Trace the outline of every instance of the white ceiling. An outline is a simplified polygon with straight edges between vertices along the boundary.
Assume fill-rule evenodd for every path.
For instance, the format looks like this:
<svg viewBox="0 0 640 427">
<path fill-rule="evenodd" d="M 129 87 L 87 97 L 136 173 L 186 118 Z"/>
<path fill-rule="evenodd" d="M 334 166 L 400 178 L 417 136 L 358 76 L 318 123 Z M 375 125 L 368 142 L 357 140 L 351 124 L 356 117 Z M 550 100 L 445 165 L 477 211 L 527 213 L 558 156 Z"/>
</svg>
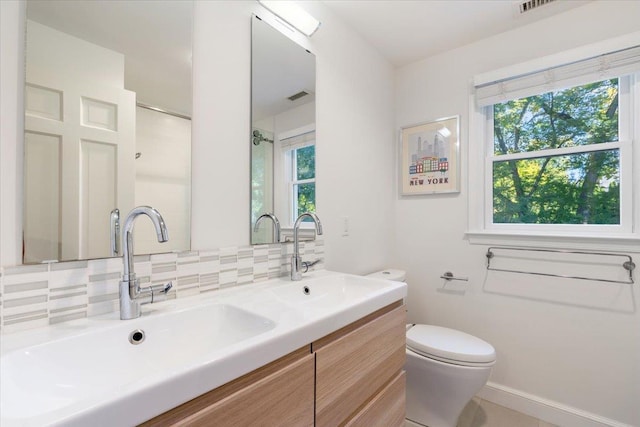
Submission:
<svg viewBox="0 0 640 427">
<path fill-rule="evenodd" d="M 356 31 L 395 66 L 400 66 L 513 29 L 570 9 L 589 3 L 589 0 L 559 0 L 537 7 L 521 15 L 518 8 L 520 1 L 504 0 L 325 0 L 324 4 L 328 7 L 345 23 Z"/>
<path fill-rule="evenodd" d="M 315 100 L 315 56 L 260 19 L 254 18 L 252 22 L 252 122 L 271 117 L 288 110 Z M 308 95 L 293 101 L 287 98 L 304 90 Z"/>
</svg>

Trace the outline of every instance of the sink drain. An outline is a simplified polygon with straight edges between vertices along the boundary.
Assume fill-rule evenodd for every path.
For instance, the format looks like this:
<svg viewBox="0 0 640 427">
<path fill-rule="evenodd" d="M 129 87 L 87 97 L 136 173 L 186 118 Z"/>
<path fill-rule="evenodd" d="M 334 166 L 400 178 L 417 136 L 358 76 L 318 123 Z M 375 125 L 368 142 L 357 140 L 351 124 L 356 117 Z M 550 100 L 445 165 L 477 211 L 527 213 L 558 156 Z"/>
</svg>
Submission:
<svg viewBox="0 0 640 427">
<path fill-rule="evenodd" d="M 310 295 L 310 291 L 311 292 L 309 287 L 308 286 L 304 286 L 303 289 L 303 293 L 306 295 Z"/>
<path fill-rule="evenodd" d="M 145 334 L 144 330 L 136 329 L 129 334 L 129 342 L 134 345 L 137 345 L 141 343 L 145 340 Z"/>
</svg>

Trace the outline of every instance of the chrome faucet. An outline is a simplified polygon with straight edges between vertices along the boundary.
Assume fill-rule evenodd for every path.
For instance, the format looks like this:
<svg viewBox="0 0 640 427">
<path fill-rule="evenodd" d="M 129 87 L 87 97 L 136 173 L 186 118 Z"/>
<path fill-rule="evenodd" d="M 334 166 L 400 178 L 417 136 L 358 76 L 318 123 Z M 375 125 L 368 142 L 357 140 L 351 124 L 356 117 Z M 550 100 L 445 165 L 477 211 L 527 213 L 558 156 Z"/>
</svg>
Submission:
<svg viewBox="0 0 640 427">
<path fill-rule="evenodd" d="M 172 282 L 165 284 L 158 285 L 141 288 L 134 272 L 133 253 L 133 228 L 135 219 L 142 214 L 147 215 L 153 223 L 157 234 L 158 241 L 162 243 L 168 241 L 168 233 L 164 220 L 160 214 L 156 209 L 146 206 L 140 206 L 133 209 L 128 215 L 124 223 L 123 236 L 123 257 L 124 267 L 123 278 L 119 283 L 120 305 L 120 319 L 125 320 L 140 317 L 142 304 L 153 303 L 155 299 L 166 294 L 172 287 Z"/>
<path fill-rule="evenodd" d="M 315 227 L 317 235 L 322 235 L 323 233 L 321 221 L 316 214 L 309 212 L 304 212 L 296 220 L 293 229 L 294 252 L 291 258 L 291 281 L 298 281 L 302 279 L 303 272 L 300 270 L 304 267 L 306 272 L 309 267 L 317 263 L 319 261 L 315 261 L 312 263 L 303 263 L 299 253 L 299 248 L 298 233 L 299 227 L 305 217 L 311 218 L 315 224 Z"/>
<path fill-rule="evenodd" d="M 272 220 L 275 234 L 275 241 L 279 243 L 281 234 L 280 229 L 280 223 L 275 214 L 271 213 L 265 213 L 260 216 L 256 221 L 254 227 L 254 232 L 257 232 L 259 228 L 259 224 L 263 218 L 269 218 Z"/>
<path fill-rule="evenodd" d="M 111 211 L 110 216 L 110 231 L 111 253 L 112 256 L 120 256 L 120 210 L 116 208 Z"/>
</svg>

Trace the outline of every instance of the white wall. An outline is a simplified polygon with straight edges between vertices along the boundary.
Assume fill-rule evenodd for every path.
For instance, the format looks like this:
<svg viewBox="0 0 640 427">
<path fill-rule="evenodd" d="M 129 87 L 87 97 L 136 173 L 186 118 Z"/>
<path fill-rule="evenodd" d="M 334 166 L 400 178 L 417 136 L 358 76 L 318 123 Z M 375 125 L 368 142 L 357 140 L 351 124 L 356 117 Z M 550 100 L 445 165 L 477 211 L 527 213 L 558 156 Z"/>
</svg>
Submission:
<svg viewBox="0 0 640 427">
<path fill-rule="evenodd" d="M 176 250 L 184 250 L 190 248 L 191 178 L 191 120 L 140 107 L 136 107 L 136 152 L 142 154 L 135 161 L 136 178 L 135 183 L 135 206 L 148 205 L 159 210 L 170 230 L 168 242 L 159 243 L 152 222 L 147 221 L 136 224 L 134 245 L 136 253 L 148 254 Z M 126 212 L 120 212 L 124 216 Z"/>
<path fill-rule="evenodd" d="M 393 69 L 381 56 L 344 25 L 320 2 L 302 2 L 303 6 L 322 21 L 322 27 L 308 42 L 310 50 L 316 55 L 317 73 L 316 99 L 317 135 L 317 178 L 318 214 L 324 224 L 326 263 L 327 268 L 349 272 L 362 273 L 384 266 L 390 255 L 393 202 L 393 166 L 389 160 L 393 154 Z M 252 12 L 264 14 L 264 10 L 255 1 L 215 2 L 196 2 L 194 36 L 193 190 L 192 249 L 200 249 L 248 244 L 249 240 L 249 146 L 248 137 L 250 122 L 250 29 Z M 343 215 L 350 218 L 350 236 L 341 237 Z"/>
<path fill-rule="evenodd" d="M 635 31 L 640 30 L 640 2 L 599 1 L 544 20 L 401 68 L 396 74 L 396 128 L 450 115 L 461 114 L 462 192 L 458 195 L 396 197 L 394 267 L 407 270 L 409 320 L 458 328 L 486 339 L 497 348 L 498 360 L 484 396 L 564 425 L 603 425 L 640 425 L 640 320 L 638 292 L 630 286 L 567 281 L 521 275 L 488 275 L 485 269 L 487 246 L 471 245 L 464 239 L 467 226 L 467 172 L 469 162 L 478 161 L 467 157 L 469 144 L 481 143 L 477 135 L 468 135 L 469 90 L 471 78 L 476 74 Z M 469 278 L 469 283 L 454 282 L 446 287 L 460 292 L 442 291 L 444 281 L 438 277 L 446 271 Z"/>
<path fill-rule="evenodd" d="M 27 81 L 40 81 L 45 80 L 52 75 L 63 75 L 69 79 L 92 84 L 96 82 L 104 86 L 115 87 L 124 89 L 125 58 L 123 54 L 103 47 L 28 19 L 27 26 L 27 39 L 28 47 L 26 56 L 27 66 Z"/>
<path fill-rule="evenodd" d="M 316 88 L 317 128 L 316 137 L 318 214 L 322 218 L 325 230 L 326 266 L 330 269 L 360 274 L 383 268 L 388 264 L 392 252 L 394 188 L 396 188 L 393 159 L 395 132 L 393 120 L 394 103 L 393 69 L 351 30 L 338 21 L 318 2 L 313 2 L 308 9 L 323 23 L 312 39 L 317 57 L 317 84 Z M 343 220 L 346 216 L 349 223 L 349 236 L 342 237 Z"/>
</svg>

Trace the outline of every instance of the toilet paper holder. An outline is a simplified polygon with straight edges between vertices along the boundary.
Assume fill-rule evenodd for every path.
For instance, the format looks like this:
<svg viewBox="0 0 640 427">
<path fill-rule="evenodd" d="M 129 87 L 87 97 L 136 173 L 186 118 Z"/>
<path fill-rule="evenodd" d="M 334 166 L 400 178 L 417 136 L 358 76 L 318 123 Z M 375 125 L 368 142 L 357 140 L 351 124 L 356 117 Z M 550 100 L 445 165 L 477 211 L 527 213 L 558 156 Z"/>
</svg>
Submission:
<svg viewBox="0 0 640 427">
<path fill-rule="evenodd" d="M 452 272 L 448 271 L 439 277 L 442 279 L 444 279 L 448 281 L 456 280 L 461 281 L 467 281 L 469 280 L 468 277 L 458 277 L 454 276 Z"/>
</svg>

